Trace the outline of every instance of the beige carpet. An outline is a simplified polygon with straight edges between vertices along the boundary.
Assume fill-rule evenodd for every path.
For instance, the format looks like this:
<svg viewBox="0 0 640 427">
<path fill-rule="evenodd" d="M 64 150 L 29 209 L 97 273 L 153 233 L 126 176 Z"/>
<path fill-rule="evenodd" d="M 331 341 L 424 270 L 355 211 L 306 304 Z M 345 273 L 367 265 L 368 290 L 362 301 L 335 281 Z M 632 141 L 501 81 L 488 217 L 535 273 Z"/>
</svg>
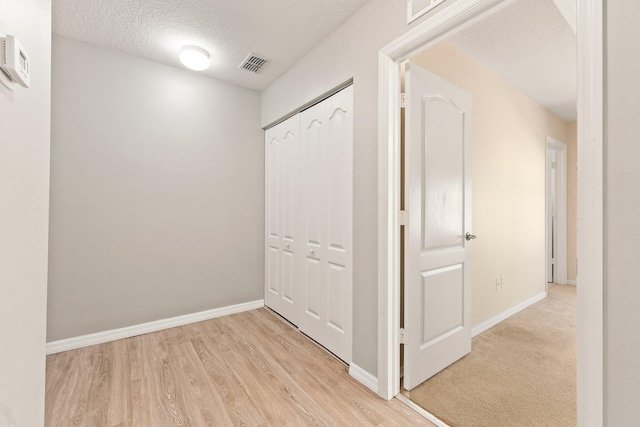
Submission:
<svg viewBox="0 0 640 427">
<path fill-rule="evenodd" d="M 473 339 L 472 353 L 409 392 L 410 399 L 453 427 L 507 427 L 546 426 L 560 427 L 576 426 L 576 287 L 555 285 L 550 288 L 548 297 L 525 310 L 513 316 Z"/>
</svg>

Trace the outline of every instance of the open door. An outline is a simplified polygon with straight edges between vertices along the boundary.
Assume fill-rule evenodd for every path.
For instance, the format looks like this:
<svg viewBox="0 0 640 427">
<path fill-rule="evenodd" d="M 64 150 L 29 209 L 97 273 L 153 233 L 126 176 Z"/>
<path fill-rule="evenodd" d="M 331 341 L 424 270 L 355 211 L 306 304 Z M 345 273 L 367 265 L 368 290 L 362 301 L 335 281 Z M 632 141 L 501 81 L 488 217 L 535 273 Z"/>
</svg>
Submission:
<svg viewBox="0 0 640 427">
<path fill-rule="evenodd" d="M 471 351 L 471 240 L 476 237 L 471 234 L 471 162 L 472 100 L 471 95 L 412 63 L 407 63 L 405 78 L 406 104 L 405 117 L 405 177 L 407 222 L 405 227 L 404 358 L 404 388 L 410 390 L 467 354 Z"/>
</svg>

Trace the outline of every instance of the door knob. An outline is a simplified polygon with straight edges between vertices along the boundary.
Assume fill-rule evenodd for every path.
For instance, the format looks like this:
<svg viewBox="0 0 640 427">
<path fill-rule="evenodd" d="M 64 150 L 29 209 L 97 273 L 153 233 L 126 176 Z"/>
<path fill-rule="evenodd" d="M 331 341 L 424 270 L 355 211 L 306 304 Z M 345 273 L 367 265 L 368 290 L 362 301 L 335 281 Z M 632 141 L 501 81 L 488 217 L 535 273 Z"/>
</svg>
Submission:
<svg viewBox="0 0 640 427">
<path fill-rule="evenodd" d="M 476 235 L 470 234 L 472 233 L 467 232 L 465 237 L 467 241 L 469 241 L 475 239 L 476 239 Z"/>
</svg>

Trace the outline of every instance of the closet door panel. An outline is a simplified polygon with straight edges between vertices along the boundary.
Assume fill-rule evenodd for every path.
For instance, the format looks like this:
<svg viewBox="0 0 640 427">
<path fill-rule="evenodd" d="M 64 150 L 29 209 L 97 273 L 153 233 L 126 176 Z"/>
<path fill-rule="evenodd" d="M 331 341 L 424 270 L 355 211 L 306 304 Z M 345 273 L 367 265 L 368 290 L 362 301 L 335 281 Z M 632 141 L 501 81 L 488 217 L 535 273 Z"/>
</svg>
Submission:
<svg viewBox="0 0 640 427">
<path fill-rule="evenodd" d="M 297 324 L 298 314 L 298 271 L 295 258 L 298 251 L 299 217 L 298 174 L 299 116 L 295 116 L 265 131 L 265 184 L 266 188 L 265 207 L 265 229 L 266 233 L 265 262 L 265 304 L 294 324 Z"/>
<path fill-rule="evenodd" d="M 347 172 L 348 166 L 346 162 L 348 154 L 348 150 L 344 143 L 346 129 L 348 125 L 347 120 L 347 112 L 340 107 L 336 107 L 331 113 L 328 123 L 329 129 L 330 170 L 328 182 L 330 186 L 329 191 L 329 237 L 329 249 L 344 253 L 347 239 L 347 225 L 349 221 L 347 205 L 350 201 L 348 198 L 348 182 L 350 178 Z"/>
<path fill-rule="evenodd" d="M 286 249 L 282 251 L 282 269 L 283 281 L 282 297 L 287 303 L 293 304 L 296 299 L 295 284 L 295 264 L 294 253 Z"/>
<path fill-rule="evenodd" d="M 322 318 L 323 306 L 322 291 L 321 287 L 322 283 L 321 276 L 321 261 L 309 256 L 306 260 L 306 267 L 305 288 L 303 301 L 304 305 L 304 316 L 301 325 L 301 330 L 317 340 L 321 340 L 320 330 L 318 325 Z"/>
<path fill-rule="evenodd" d="M 278 303 L 276 299 L 280 292 L 279 269 L 280 248 L 279 217 L 279 197 L 280 169 L 279 162 L 280 158 L 279 153 L 280 143 L 275 132 L 266 132 L 265 151 L 266 164 L 265 173 L 266 194 L 265 201 L 266 218 L 265 225 L 266 233 L 265 264 L 266 271 L 265 274 L 266 281 L 265 300 L 269 301 L 268 305 L 275 309 Z"/>
<path fill-rule="evenodd" d="M 296 203 L 298 198 L 296 193 L 297 179 L 297 169 L 298 165 L 297 156 L 297 142 L 298 130 L 295 134 L 288 125 L 282 142 L 281 167 L 282 217 L 282 231 L 284 239 L 290 242 L 294 242 L 294 236 L 298 234 L 295 229 L 298 209 Z M 293 121 L 298 123 L 299 119 Z"/>
<path fill-rule="evenodd" d="M 345 334 L 347 329 L 348 321 L 346 317 L 347 313 L 347 301 L 343 298 L 336 298 L 328 305 L 327 316 L 327 324 L 336 332 L 340 334 Z M 346 266 L 329 262 L 328 265 L 328 289 L 329 295 L 333 295 L 340 296 L 344 295 L 344 290 L 347 286 L 348 280 Z"/>
<path fill-rule="evenodd" d="M 268 238 L 279 240 L 280 235 L 279 230 L 279 204 L 280 164 L 280 156 L 279 154 L 280 142 L 276 136 L 272 133 L 267 132 L 266 151 L 267 164 L 266 169 L 266 187 L 267 229 Z"/>
<path fill-rule="evenodd" d="M 326 129 L 329 163 L 326 175 L 328 216 L 327 227 L 326 270 L 326 289 L 328 301 L 326 314 L 325 341 L 327 348 L 344 360 L 350 363 L 352 351 L 351 319 L 353 302 L 352 291 L 352 214 L 353 122 L 353 88 L 352 85 L 326 100 Z"/>
<path fill-rule="evenodd" d="M 273 295 L 277 295 L 279 292 L 278 268 L 279 254 L 279 250 L 277 247 L 269 246 L 266 249 L 266 270 L 267 287 L 266 292 L 269 296 Z"/>
<path fill-rule="evenodd" d="M 325 166 L 324 155 L 325 148 L 323 144 L 324 134 L 323 123 L 316 118 L 318 110 L 323 110 L 319 105 L 302 113 L 303 127 L 303 147 L 305 158 L 302 166 L 305 176 L 302 181 L 305 191 L 304 197 L 306 208 L 306 220 L 305 224 L 306 234 L 305 241 L 311 251 L 314 247 L 320 248 L 324 239 L 322 235 L 324 230 L 324 216 L 322 211 L 324 199 L 324 193 L 323 170 Z"/>
<path fill-rule="evenodd" d="M 300 330 L 315 340 L 324 345 L 324 332 L 323 327 L 326 317 L 325 313 L 327 302 L 324 287 L 326 281 L 325 260 L 324 252 L 326 245 L 326 226 L 327 222 L 326 207 L 326 186 L 324 178 L 327 162 L 326 156 L 327 150 L 326 142 L 325 107 L 324 103 L 319 103 L 300 113 L 301 129 L 302 174 L 300 195 L 302 204 L 304 253 L 304 262 L 301 286 L 301 296 L 304 303 L 301 313 L 299 325 Z"/>
<path fill-rule="evenodd" d="M 300 113 L 301 115 L 301 149 L 304 154 L 301 168 L 304 172 L 301 182 L 302 188 L 301 195 L 304 219 L 303 236 L 306 260 L 301 292 L 306 304 L 300 318 L 299 329 L 314 339 L 349 364 L 351 359 L 352 291 L 352 155 L 353 128 L 352 123 L 352 86 Z"/>
</svg>

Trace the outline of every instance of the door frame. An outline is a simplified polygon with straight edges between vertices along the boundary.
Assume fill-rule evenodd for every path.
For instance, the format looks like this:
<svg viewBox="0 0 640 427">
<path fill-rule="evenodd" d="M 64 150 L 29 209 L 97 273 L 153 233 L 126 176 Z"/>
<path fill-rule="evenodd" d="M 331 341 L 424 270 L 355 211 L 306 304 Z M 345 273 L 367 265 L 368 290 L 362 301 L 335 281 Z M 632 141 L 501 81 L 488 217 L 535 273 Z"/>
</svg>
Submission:
<svg viewBox="0 0 640 427">
<path fill-rule="evenodd" d="M 546 187 L 546 216 L 545 220 L 546 230 L 546 277 L 548 283 L 550 278 L 551 246 L 555 243 L 555 255 L 556 263 L 554 283 L 564 285 L 568 283 L 567 276 L 567 191 L 567 148 L 566 144 L 548 136 L 546 138 L 546 161 L 545 165 Z M 552 184 L 549 178 L 551 171 L 549 161 L 550 152 L 556 152 L 556 171 L 555 192 L 553 192 Z M 551 207 L 550 198 L 555 194 L 556 214 L 556 224 L 554 236 L 554 240 L 551 235 L 551 225 L 549 221 Z"/>
<path fill-rule="evenodd" d="M 589 231 L 578 236 L 577 253 L 580 260 L 579 289 L 577 301 L 578 317 L 577 342 L 577 394 L 579 427 L 601 426 L 603 422 L 603 273 L 603 106 L 604 102 L 603 37 L 603 0 L 581 0 L 578 4 L 577 22 L 578 60 L 578 183 L 578 229 Z M 379 51 L 378 74 L 378 284 L 378 396 L 388 400 L 399 394 L 400 372 L 400 181 L 400 63 L 440 40 L 450 32 L 479 20 L 485 12 L 508 5 L 513 0 L 458 0 L 412 29 Z"/>
</svg>

